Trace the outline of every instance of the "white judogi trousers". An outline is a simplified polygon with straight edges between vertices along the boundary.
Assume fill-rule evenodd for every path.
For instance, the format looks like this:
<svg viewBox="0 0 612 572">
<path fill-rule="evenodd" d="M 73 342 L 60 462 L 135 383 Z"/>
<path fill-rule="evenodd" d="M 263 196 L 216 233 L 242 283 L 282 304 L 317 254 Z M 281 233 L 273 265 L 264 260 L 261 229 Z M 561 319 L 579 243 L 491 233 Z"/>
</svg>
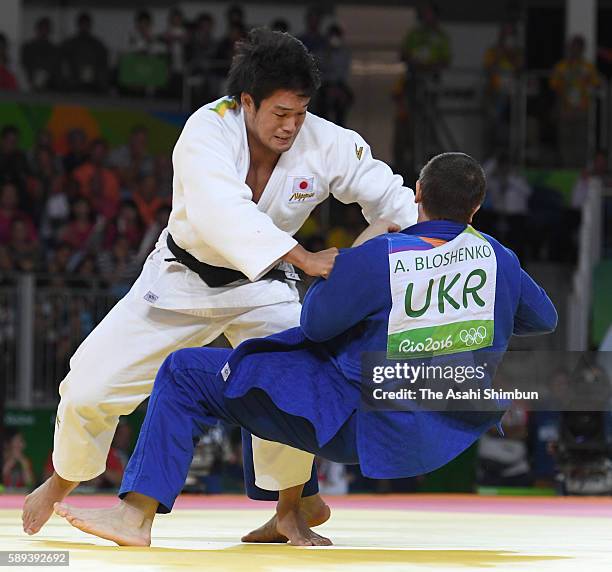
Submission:
<svg viewBox="0 0 612 572">
<path fill-rule="evenodd" d="M 149 276 L 158 273 L 160 253 L 156 261 L 149 258 L 137 283 L 80 345 L 70 361 L 70 371 L 60 385 L 60 402 L 55 430 L 53 460 L 55 470 L 63 478 L 70 481 L 88 481 L 104 472 L 108 453 L 120 416 L 129 414 L 150 395 L 155 377 L 162 362 L 171 352 L 181 348 L 207 345 L 223 333 L 234 347 L 246 339 L 265 336 L 299 325 L 301 306 L 297 300 L 252 307 L 175 310 L 154 307 L 140 296 Z M 278 443 L 273 443 L 253 437 L 254 466 L 257 486 L 267 490 L 280 490 L 306 482 L 310 478 L 313 455 Z"/>
</svg>

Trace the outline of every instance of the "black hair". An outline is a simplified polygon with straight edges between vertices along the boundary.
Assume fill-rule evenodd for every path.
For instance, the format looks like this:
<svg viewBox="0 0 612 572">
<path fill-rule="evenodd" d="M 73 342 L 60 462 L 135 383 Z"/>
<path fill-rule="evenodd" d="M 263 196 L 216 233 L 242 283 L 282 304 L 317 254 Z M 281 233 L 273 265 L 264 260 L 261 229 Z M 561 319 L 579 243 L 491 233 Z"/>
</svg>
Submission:
<svg viewBox="0 0 612 572">
<path fill-rule="evenodd" d="M 152 18 L 151 13 L 145 10 L 140 10 L 142 11 L 137 12 L 135 18 L 135 22 L 139 23 L 143 21 L 147 21 L 148 23 L 152 23 Z"/>
<path fill-rule="evenodd" d="M 320 73 L 315 61 L 302 42 L 290 34 L 270 30 L 266 28 L 256 28 L 249 33 L 246 39 L 237 43 L 236 50 L 228 76 L 228 94 L 239 101 L 242 92 L 251 94 L 258 109 L 262 100 L 280 89 L 296 91 L 310 98 L 321 85 Z"/>
<path fill-rule="evenodd" d="M 464 223 L 469 222 L 475 208 L 482 204 L 486 191 L 486 180 L 484 171 L 478 162 L 467 154 L 456 152 L 447 152 L 434 157 L 422 168 L 419 179 L 422 197 L 422 206 L 429 219 L 444 219 Z"/>
<path fill-rule="evenodd" d="M 5 125 L 2 129 L 0 133 L 0 138 L 3 139 L 8 135 L 12 135 L 19 136 L 20 132 L 18 128 L 14 125 L 10 124 L 9 125 Z"/>
<path fill-rule="evenodd" d="M 92 26 L 92 20 L 91 15 L 87 12 L 80 12 L 77 16 L 76 21 L 78 26 L 86 25 L 90 27 Z"/>
</svg>

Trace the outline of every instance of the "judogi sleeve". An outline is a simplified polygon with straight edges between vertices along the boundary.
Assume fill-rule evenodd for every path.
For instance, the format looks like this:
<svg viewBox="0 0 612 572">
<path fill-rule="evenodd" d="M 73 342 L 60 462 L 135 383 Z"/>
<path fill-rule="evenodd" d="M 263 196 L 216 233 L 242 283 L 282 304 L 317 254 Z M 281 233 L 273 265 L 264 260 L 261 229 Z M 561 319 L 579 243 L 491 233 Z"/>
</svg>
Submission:
<svg viewBox="0 0 612 572">
<path fill-rule="evenodd" d="M 394 174 L 388 165 L 372 156 L 370 147 L 360 135 L 353 131 L 337 127 L 336 132 L 337 139 L 334 151 L 328 155 L 328 168 L 332 176 L 330 180 L 330 192 L 340 201 L 346 204 L 356 202 L 361 206 L 364 217 L 370 223 L 379 218 L 385 218 L 405 228 L 416 223 L 417 217 L 417 207 L 414 201 L 414 192 L 409 188 L 404 186 L 402 177 Z"/>
<path fill-rule="evenodd" d="M 354 326 L 367 317 L 379 311 L 385 302 L 384 295 L 389 296 L 388 287 L 387 241 L 374 239 L 356 248 L 343 249 L 337 257 L 332 271 L 327 280 L 320 279 L 311 286 L 305 297 L 302 308 L 300 324 L 305 336 L 314 342 L 322 342 L 333 338 Z M 373 284 L 380 283 L 382 287 L 374 294 Z"/>
<path fill-rule="evenodd" d="M 260 211 L 252 200 L 252 193 L 249 187 L 240 179 L 232 150 L 232 145 L 222 118 L 209 110 L 203 110 L 191 117 L 185 127 L 173 154 L 175 172 L 184 190 L 187 220 L 205 243 L 215 249 L 219 254 L 253 281 L 265 274 L 276 262 L 296 245 L 297 241 L 276 226 L 268 215 Z"/>
<path fill-rule="evenodd" d="M 558 318 L 555 306 L 550 299 L 543 288 L 536 283 L 521 267 L 520 269 L 521 276 L 520 279 L 520 297 L 515 315 L 513 333 L 516 335 L 535 335 L 549 333 L 556 329 Z"/>
</svg>

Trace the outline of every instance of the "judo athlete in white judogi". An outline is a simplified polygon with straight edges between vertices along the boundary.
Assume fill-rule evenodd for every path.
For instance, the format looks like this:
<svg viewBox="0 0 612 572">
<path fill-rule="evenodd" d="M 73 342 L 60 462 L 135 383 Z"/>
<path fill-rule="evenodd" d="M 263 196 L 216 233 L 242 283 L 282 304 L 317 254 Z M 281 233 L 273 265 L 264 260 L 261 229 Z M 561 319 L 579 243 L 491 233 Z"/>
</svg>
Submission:
<svg viewBox="0 0 612 572">
<path fill-rule="evenodd" d="M 53 453 L 54 475 L 25 499 L 23 526 L 28 535 L 38 532 L 51 515 L 54 503 L 61 500 L 80 483 L 104 472 L 106 459 L 119 417 L 131 413 L 150 393 L 155 376 L 166 355 L 180 348 L 206 345 L 223 333 L 234 347 L 247 339 L 266 336 L 298 325 L 301 311 L 292 263 L 311 276 L 328 277 L 337 251 L 307 252 L 292 238 L 315 207 L 331 194 L 344 203 L 359 203 L 368 222 L 384 218 L 404 228 L 417 221 L 413 193 L 387 165 L 374 159 L 366 142 L 359 135 L 306 112 L 308 103 L 320 82 L 314 61 L 300 42 L 287 34 L 255 29 L 238 50 L 228 80 L 228 96 L 203 107 L 189 118 L 173 152 L 173 204 L 169 222 L 131 291 L 120 301 L 80 346 L 70 361 L 70 372 L 61 384 Z M 309 480 L 303 494 L 315 503 L 304 508 L 310 526 L 327 519 L 312 467 L 313 454 L 253 438 L 256 486 L 250 473 L 250 458 L 245 464 L 249 497 L 274 500 L 279 492 Z"/>
</svg>

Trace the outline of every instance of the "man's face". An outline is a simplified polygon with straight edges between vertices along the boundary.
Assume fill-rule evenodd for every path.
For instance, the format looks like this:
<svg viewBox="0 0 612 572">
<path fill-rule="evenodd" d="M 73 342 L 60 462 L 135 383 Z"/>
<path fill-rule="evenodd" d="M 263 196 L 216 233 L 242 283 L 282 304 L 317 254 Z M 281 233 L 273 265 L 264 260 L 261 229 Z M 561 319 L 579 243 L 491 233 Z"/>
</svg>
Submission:
<svg viewBox="0 0 612 572">
<path fill-rule="evenodd" d="M 262 101 L 257 110 L 253 100 L 248 94 L 243 94 L 242 101 L 245 113 L 245 119 L 249 133 L 257 139 L 264 147 L 276 153 L 282 153 L 288 151 L 294 142 L 304 122 L 310 98 L 294 91 L 278 90 Z"/>
</svg>

